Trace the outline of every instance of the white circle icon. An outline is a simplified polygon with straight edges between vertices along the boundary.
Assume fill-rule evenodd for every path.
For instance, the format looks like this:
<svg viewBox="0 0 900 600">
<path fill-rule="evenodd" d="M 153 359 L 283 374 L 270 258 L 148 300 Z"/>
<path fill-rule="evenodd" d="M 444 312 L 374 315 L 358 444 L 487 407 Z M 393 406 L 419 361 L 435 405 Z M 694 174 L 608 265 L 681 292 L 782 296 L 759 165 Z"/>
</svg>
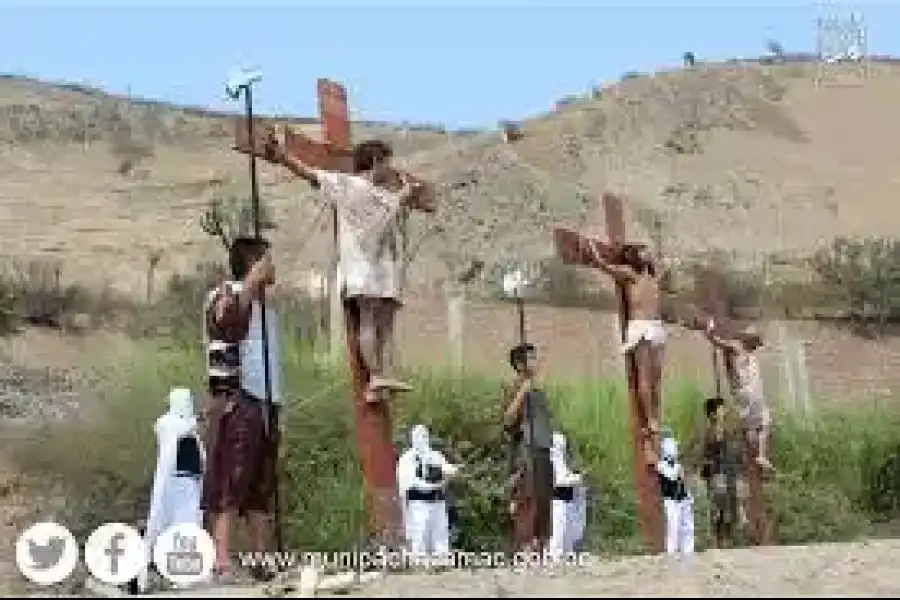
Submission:
<svg viewBox="0 0 900 600">
<path fill-rule="evenodd" d="M 122 523 L 108 523 L 101 526 L 91 534 L 85 545 L 84 558 L 89 572 L 102 583 L 114 585 L 122 585 L 137 577 L 147 567 L 148 555 L 144 539 L 136 528 Z"/>
<path fill-rule="evenodd" d="M 161 575 L 177 586 L 190 585 L 208 580 L 211 575 L 215 560 L 215 547 L 212 538 L 202 527 L 192 523 L 182 523 L 170 527 L 160 534 L 153 549 L 153 560 L 157 570 Z"/>
<path fill-rule="evenodd" d="M 18 538 L 16 544 L 16 563 L 22 575 L 35 584 L 48 586 L 62 582 L 73 573 L 78 561 L 79 553 L 77 541 L 69 530 L 63 526 L 53 522 L 39 522 L 28 527 Z"/>
</svg>

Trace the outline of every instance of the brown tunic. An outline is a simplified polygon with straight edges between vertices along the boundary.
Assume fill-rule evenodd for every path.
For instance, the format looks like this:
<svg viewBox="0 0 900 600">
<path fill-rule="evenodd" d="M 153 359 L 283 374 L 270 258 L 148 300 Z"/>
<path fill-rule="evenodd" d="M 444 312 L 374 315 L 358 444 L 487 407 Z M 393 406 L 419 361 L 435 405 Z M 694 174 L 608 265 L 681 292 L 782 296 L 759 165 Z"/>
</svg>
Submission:
<svg viewBox="0 0 900 600">
<path fill-rule="evenodd" d="M 211 369 L 209 380 L 209 398 L 206 413 L 205 437 L 209 454 L 203 485 L 203 509 L 210 512 L 236 511 L 240 513 L 253 512 L 267 512 L 271 510 L 276 491 L 275 469 L 277 464 L 278 432 L 277 412 L 272 410 L 269 435 L 266 435 L 265 416 L 261 400 L 253 397 L 240 387 L 240 377 L 226 377 L 214 375 L 220 371 Z M 218 290 L 207 308 L 206 320 L 209 343 L 238 343 L 246 336 L 249 328 L 250 311 L 240 306 L 235 295 L 224 286 Z M 221 322 L 215 318 L 215 307 L 217 296 L 223 293 L 229 295 L 229 305 Z M 236 371 L 241 371 L 238 363 Z"/>
</svg>

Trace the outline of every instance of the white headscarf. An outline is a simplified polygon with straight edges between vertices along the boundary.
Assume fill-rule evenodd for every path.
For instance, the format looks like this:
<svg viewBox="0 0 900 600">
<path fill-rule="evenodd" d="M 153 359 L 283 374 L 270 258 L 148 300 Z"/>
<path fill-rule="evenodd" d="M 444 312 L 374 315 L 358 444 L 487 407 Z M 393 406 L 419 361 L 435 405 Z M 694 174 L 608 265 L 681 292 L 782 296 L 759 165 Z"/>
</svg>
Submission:
<svg viewBox="0 0 900 600">
<path fill-rule="evenodd" d="M 410 447 L 418 454 L 423 457 L 427 455 L 431 449 L 430 435 L 427 427 L 421 424 L 418 424 L 413 427 L 410 432 Z"/>
<path fill-rule="evenodd" d="M 168 399 L 169 410 L 158 418 L 155 425 L 155 430 L 158 435 L 166 434 L 177 439 L 191 433 L 197 433 L 197 421 L 192 393 L 189 388 L 171 388 Z"/>
<path fill-rule="evenodd" d="M 678 445 L 676 440 L 672 437 L 666 437 L 661 442 L 661 458 L 672 463 L 678 461 Z"/>
<path fill-rule="evenodd" d="M 566 456 L 567 442 L 565 435 L 562 433 L 557 431 L 552 433 L 551 454 L 565 460 Z"/>
</svg>

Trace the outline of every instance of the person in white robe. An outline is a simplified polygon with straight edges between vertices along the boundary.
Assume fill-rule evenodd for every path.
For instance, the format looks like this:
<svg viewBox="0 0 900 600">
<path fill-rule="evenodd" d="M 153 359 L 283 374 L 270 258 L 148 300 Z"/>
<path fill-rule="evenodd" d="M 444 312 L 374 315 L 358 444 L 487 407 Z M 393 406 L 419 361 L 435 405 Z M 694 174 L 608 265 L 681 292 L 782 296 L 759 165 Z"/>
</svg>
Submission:
<svg viewBox="0 0 900 600">
<path fill-rule="evenodd" d="M 150 509 L 145 532 L 145 541 L 150 552 L 159 535 L 176 524 L 190 523 L 202 528 L 201 494 L 202 478 L 205 461 L 205 452 L 199 435 L 192 392 L 186 388 L 174 388 L 169 392 L 169 410 L 158 418 L 155 424 L 157 440 L 157 460 L 152 489 Z"/>
<path fill-rule="evenodd" d="M 577 489 L 582 486 L 582 475 L 571 471 L 569 467 L 566 452 L 567 441 L 565 435 L 560 432 L 553 432 L 552 437 L 552 444 L 550 452 L 554 483 L 552 507 L 552 532 L 548 548 L 552 555 L 559 556 L 574 551 L 577 538 L 583 533 L 583 523 L 579 523 L 579 508 L 576 503 L 578 494 Z"/>
<path fill-rule="evenodd" d="M 657 465 L 664 511 L 665 527 L 665 545 L 667 554 L 692 554 L 694 550 L 694 528 L 693 499 L 686 485 L 684 470 L 678 459 L 678 444 L 673 437 L 665 437 L 661 443 L 660 459 Z"/>
<path fill-rule="evenodd" d="M 428 429 L 420 424 L 413 427 L 410 434 L 410 447 L 399 457 L 397 467 L 398 484 L 408 551 L 415 557 L 447 557 L 450 552 L 450 536 L 446 489 L 447 479 L 458 473 L 459 467 L 449 462 L 442 453 L 432 448 Z"/>
</svg>

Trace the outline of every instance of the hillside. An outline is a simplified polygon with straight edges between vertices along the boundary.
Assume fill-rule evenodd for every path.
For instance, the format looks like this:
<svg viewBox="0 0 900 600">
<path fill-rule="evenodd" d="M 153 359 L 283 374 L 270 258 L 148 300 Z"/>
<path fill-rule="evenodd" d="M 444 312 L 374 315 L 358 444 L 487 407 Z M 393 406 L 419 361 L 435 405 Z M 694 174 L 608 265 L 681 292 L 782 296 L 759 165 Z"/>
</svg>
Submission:
<svg viewBox="0 0 900 600">
<path fill-rule="evenodd" d="M 415 216 L 410 227 L 410 245 L 415 253 L 410 287 L 432 287 L 464 261 L 478 255 L 491 267 L 515 257 L 536 261 L 550 253 L 549 227 L 558 222 L 596 228 L 595 198 L 604 188 L 628 195 L 634 234 L 647 238 L 658 221 L 666 252 L 681 259 L 715 250 L 731 253 L 742 264 L 759 263 L 764 252 L 806 256 L 821 242 L 839 234 L 891 234 L 900 224 L 891 193 L 897 178 L 891 144 L 900 134 L 900 125 L 889 115 L 900 99 L 900 71 L 888 61 L 874 63 L 868 80 L 857 79 L 854 66 L 815 89 L 813 65 L 801 63 L 779 65 L 723 64 L 630 78 L 521 124 L 525 139 L 507 146 L 495 132 L 457 134 L 372 123 L 355 125 L 355 138 L 382 137 L 394 143 L 402 163 L 441 184 L 442 207 L 434 222 Z M 149 254 L 162 250 L 158 276 L 191 269 L 198 260 L 218 258 L 215 244 L 201 233 L 198 222 L 210 198 L 246 190 L 246 162 L 230 150 L 231 116 L 113 97 L 95 91 L 6 77 L 0 80 L 0 248 L 0 255 L 11 257 L 52 256 L 65 263 L 65 277 L 143 293 Z M 305 269 L 325 266 L 330 231 L 306 189 L 275 168 L 263 168 L 263 193 L 280 227 L 273 234 L 281 271 L 297 282 Z M 312 133 L 319 128 L 311 119 L 280 119 Z"/>
</svg>

